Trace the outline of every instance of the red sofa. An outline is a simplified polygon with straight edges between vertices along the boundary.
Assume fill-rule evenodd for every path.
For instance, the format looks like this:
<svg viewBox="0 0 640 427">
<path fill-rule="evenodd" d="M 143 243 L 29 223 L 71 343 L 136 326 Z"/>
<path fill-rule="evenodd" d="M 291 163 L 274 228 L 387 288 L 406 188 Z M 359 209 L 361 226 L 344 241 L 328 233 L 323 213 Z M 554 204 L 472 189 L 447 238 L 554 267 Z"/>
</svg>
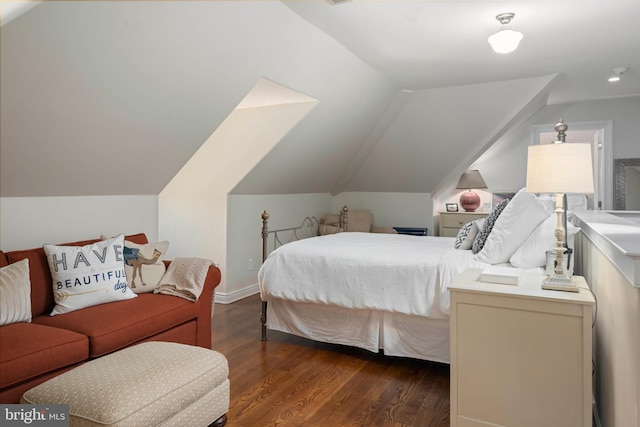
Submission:
<svg viewBox="0 0 640 427">
<path fill-rule="evenodd" d="M 0 251 L 0 267 L 28 258 L 30 273 L 32 323 L 16 323 L 0 326 L 0 403 L 17 403 L 25 391 L 84 362 L 144 341 L 169 341 L 211 348 L 211 327 L 213 295 L 215 287 L 221 282 L 221 271 L 216 267 L 210 266 L 201 296 L 195 303 L 179 297 L 161 294 L 143 293 L 136 298 L 93 306 L 54 316 L 48 316 L 55 304 L 53 295 L 51 274 L 43 248 L 34 249 L 5 252 Z M 140 244 L 149 243 L 144 233 L 125 237 L 129 241 Z M 96 242 L 96 239 L 64 244 L 80 246 Z"/>
</svg>

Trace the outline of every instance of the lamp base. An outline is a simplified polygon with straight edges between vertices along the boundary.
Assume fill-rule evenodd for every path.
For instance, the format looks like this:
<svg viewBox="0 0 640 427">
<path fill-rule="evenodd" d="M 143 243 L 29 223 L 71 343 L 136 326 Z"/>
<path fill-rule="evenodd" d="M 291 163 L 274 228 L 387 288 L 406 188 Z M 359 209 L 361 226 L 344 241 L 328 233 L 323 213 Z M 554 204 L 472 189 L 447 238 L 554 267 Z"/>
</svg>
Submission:
<svg viewBox="0 0 640 427">
<path fill-rule="evenodd" d="M 461 194 L 460 200 L 460 204 L 463 209 L 467 212 L 473 212 L 480 207 L 480 198 L 478 194 L 469 190 Z"/>
<path fill-rule="evenodd" d="M 579 287 L 572 281 L 570 277 L 554 274 L 545 278 L 542 283 L 542 289 L 572 292 L 579 292 Z"/>
</svg>

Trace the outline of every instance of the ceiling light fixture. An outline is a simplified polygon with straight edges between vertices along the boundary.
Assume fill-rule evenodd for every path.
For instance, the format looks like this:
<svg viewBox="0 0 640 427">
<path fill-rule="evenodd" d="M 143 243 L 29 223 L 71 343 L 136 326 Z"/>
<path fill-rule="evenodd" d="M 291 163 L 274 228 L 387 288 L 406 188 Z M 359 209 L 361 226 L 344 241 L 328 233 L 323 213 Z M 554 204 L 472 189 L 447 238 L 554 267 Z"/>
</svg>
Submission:
<svg viewBox="0 0 640 427">
<path fill-rule="evenodd" d="M 608 78 L 608 82 L 613 83 L 617 82 L 621 80 L 621 75 L 625 73 L 628 69 L 629 68 L 623 67 L 618 67 L 613 69 L 614 75 Z"/>
<path fill-rule="evenodd" d="M 500 30 L 489 37 L 488 41 L 495 52 L 504 54 L 512 52 L 517 48 L 519 43 L 523 39 L 523 34 L 517 31 L 512 30 L 508 25 L 515 15 L 514 13 L 503 13 L 496 16 L 496 18 L 502 26 Z"/>
</svg>

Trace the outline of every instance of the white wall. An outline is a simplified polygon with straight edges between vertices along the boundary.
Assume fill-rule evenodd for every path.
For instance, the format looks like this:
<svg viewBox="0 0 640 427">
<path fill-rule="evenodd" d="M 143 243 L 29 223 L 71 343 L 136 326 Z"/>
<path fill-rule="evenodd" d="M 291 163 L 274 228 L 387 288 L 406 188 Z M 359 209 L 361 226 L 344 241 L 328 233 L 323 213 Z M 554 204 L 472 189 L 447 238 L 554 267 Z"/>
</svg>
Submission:
<svg viewBox="0 0 640 427">
<path fill-rule="evenodd" d="M 275 195 L 229 195 L 227 199 L 227 259 L 225 287 L 216 291 L 216 301 L 224 303 L 236 300 L 258 292 L 257 283 L 257 274 L 262 261 L 262 243 L 261 234 L 262 222 L 261 215 L 265 211 L 269 214 L 268 229 L 273 230 L 300 226 L 304 218 L 314 216 L 319 219 L 324 213 L 331 211 L 331 195 L 327 193 L 315 193 L 311 194 Z M 268 251 L 273 250 L 273 239 L 269 238 Z M 249 270 L 249 259 L 253 260 L 253 269 Z"/>
<path fill-rule="evenodd" d="M 256 108 L 236 109 L 208 139 L 166 187 L 159 197 L 159 233 L 162 240 L 170 240 L 170 245 L 167 257 L 184 256 L 199 257 L 213 260 L 222 271 L 222 281 L 216 292 L 224 294 L 237 290 L 237 285 L 228 286 L 228 218 L 227 195 L 233 188 L 282 138 L 296 124 L 315 106 L 316 102 L 274 105 Z"/>
<path fill-rule="evenodd" d="M 561 118 L 568 124 L 571 131 L 571 122 L 581 122 L 613 120 L 613 158 L 640 158 L 640 97 L 622 98 L 554 105 L 546 106 L 520 127 L 512 130 L 487 151 L 475 164 L 476 168 L 480 170 L 490 190 L 512 188 L 517 190 L 525 186 L 526 178 L 526 163 L 528 146 L 532 143 L 531 139 L 532 125 L 555 123 Z M 609 169 L 613 171 L 613 164 Z"/>
<path fill-rule="evenodd" d="M 45 243 L 61 243 L 98 238 L 103 234 L 108 235 L 145 233 L 150 241 L 156 241 L 158 234 L 158 196 L 98 196 L 76 197 L 0 197 L 0 249 L 7 251 L 38 247 Z"/>
</svg>

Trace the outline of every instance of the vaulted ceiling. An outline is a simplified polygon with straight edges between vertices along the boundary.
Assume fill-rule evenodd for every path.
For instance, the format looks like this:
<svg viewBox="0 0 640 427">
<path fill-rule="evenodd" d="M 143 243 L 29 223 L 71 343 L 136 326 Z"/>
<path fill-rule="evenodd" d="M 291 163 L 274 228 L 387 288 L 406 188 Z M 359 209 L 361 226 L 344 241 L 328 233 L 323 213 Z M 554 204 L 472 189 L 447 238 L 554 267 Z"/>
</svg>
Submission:
<svg viewBox="0 0 640 427">
<path fill-rule="evenodd" d="M 235 193 L 252 194 L 368 191 L 430 192 L 442 184 L 451 170 L 464 168 L 505 132 L 544 105 L 640 94 L 640 2 L 599 0 L 571 1 L 353 1 L 336 4 L 328 0 L 287 1 L 135 2 L 42 2 L 9 21 L 2 19 L 1 60 L 0 195 L 5 196 L 36 196 L 158 194 L 262 77 L 319 101 L 317 106 L 274 147 L 234 189 Z M 494 54 L 485 39 L 500 27 L 494 16 L 502 12 L 516 12 L 512 26 L 525 34 L 518 51 L 507 55 Z M 629 67 L 619 85 L 607 84 L 606 77 L 618 66 Z M 211 167 L 226 160 L 224 151 L 211 160 Z"/>
</svg>

